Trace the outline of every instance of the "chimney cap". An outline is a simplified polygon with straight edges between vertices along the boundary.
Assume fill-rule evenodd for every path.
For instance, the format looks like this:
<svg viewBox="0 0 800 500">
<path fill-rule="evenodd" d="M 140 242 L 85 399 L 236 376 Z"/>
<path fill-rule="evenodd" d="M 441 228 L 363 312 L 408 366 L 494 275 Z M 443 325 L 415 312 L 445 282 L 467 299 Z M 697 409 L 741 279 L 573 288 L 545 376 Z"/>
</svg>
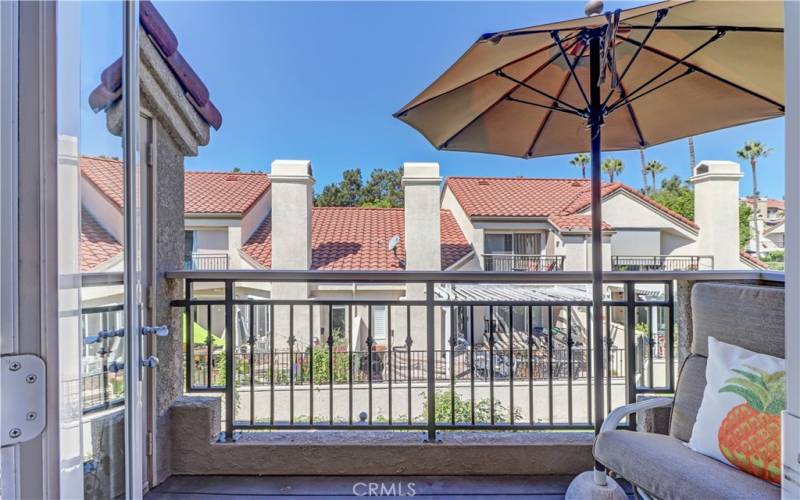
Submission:
<svg viewBox="0 0 800 500">
<path fill-rule="evenodd" d="M 739 163 L 731 161 L 705 160 L 697 164 L 693 170 L 694 175 L 688 181 L 695 183 L 703 180 L 714 179 L 737 179 L 743 176 Z"/>
</svg>

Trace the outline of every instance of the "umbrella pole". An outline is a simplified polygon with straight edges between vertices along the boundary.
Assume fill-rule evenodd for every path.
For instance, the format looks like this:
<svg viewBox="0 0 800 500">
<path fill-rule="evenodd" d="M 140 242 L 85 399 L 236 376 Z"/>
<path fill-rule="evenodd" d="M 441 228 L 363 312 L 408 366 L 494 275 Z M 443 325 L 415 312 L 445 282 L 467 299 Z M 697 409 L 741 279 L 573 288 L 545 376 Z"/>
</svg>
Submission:
<svg viewBox="0 0 800 500">
<path fill-rule="evenodd" d="M 589 124 L 591 139 L 591 213 L 592 235 L 592 341 L 594 348 L 592 352 L 593 373 L 595 384 L 593 389 L 594 409 L 594 429 L 596 436 L 599 432 L 605 416 L 603 400 L 603 288 L 602 218 L 601 207 L 601 129 L 603 118 L 599 84 L 600 70 L 600 57 L 602 30 L 589 30 L 590 70 L 590 91 Z M 595 461 L 595 482 L 605 485 L 605 466 Z"/>
</svg>

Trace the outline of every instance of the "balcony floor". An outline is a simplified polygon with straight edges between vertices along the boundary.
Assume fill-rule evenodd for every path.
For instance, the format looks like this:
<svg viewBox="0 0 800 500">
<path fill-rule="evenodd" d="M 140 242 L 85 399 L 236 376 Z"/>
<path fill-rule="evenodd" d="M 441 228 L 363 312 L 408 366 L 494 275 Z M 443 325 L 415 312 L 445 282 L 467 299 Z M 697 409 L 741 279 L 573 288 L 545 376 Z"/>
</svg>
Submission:
<svg viewBox="0 0 800 500">
<path fill-rule="evenodd" d="M 413 496 L 426 499 L 451 498 L 473 499 L 532 498 L 539 500 L 562 499 L 572 478 L 568 476 L 374 476 L 358 477 L 300 476 L 283 477 L 277 476 L 174 476 L 144 496 L 146 500 L 203 500 L 217 498 L 241 500 L 289 498 L 298 499 L 367 496 L 370 482 L 384 486 L 383 497 Z M 625 492 L 632 498 L 631 488 L 624 483 Z M 375 486 L 374 497 L 380 494 L 379 486 Z"/>
</svg>

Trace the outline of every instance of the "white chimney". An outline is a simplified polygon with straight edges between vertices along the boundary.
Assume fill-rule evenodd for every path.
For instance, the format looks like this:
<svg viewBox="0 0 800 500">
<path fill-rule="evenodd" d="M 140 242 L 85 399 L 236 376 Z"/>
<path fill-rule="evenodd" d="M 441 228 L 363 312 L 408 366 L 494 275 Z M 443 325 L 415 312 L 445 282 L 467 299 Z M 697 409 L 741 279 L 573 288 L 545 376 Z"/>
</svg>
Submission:
<svg viewBox="0 0 800 500">
<path fill-rule="evenodd" d="M 289 270 L 307 270 L 311 268 L 311 240 L 313 189 L 312 167 L 309 160 L 276 160 L 272 162 L 270 177 L 272 198 L 271 218 L 272 232 L 272 269 Z"/>
<path fill-rule="evenodd" d="M 440 190 L 441 180 L 438 163 L 403 163 L 402 185 L 404 189 L 404 211 L 406 263 L 406 270 L 441 271 Z"/>
<path fill-rule="evenodd" d="M 700 255 L 712 255 L 714 259 L 714 268 L 724 270 L 737 269 L 741 268 L 739 249 L 739 185 L 742 174 L 738 163 L 727 161 L 706 161 L 699 163 L 694 169 L 694 175 L 688 180 L 694 185 L 695 213 L 695 221 L 700 228 L 696 251 Z"/>
</svg>

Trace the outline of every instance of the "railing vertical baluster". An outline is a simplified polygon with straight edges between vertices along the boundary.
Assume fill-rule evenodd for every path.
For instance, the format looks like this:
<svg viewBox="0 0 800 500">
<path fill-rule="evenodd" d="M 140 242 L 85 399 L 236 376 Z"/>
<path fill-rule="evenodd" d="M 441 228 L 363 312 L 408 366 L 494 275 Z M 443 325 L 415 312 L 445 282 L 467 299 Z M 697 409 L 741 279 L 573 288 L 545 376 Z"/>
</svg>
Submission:
<svg viewBox="0 0 800 500">
<path fill-rule="evenodd" d="M 534 416 L 534 403 L 533 380 L 533 372 L 534 368 L 533 361 L 533 334 L 534 328 L 533 321 L 532 306 L 528 304 L 526 321 L 528 328 L 527 348 L 528 360 L 528 369 L 529 411 L 529 422 L 532 427 L 535 421 Z"/>
<path fill-rule="evenodd" d="M 104 337 L 101 343 L 101 349 L 105 353 L 101 355 L 102 360 L 102 375 L 101 379 L 103 385 L 102 390 L 104 407 L 107 407 L 110 400 L 108 378 L 108 364 L 107 364 L 109 349 L 108 337 Z M 108 313 L 101 313 L 101 326 L 104 331 L 109 329 Z"/>
<path fill-rule="evenodd" d="M 345 322 L 348 330 L 347 334 L 348 362 L 348 421 L 351 426 L 353 423 L 353 356 L 352 345 L 353 317 L 352 304 L 348 304 L 347 310 L 348 312 L 348 320 Z"/>
<path fill-rule="evenodd" d="M 667 323 L 665 331 L 665 354 L 667 369 L 667 384 L 670 390 L 674 391 L 675 387 L 675 375 L 674 352 L 674 308 L 673 283 L 670 281 L 665 283 L 665 289 L 668 305 L 668 314 Z"/>
<path fill-rule="evenodd" d="M 314 425 L 314 373 L 314 337 L 313 304 L 308 304 L 308 318 L 309 329 L 308 333 L 309 337 L 309 349 L 308 347 L 309 355 L 309 424 Z"/>
<path fill-rule="evenodd" d="M 510 425 L 514 426 L 514 373 L 515 367 L 514 344 L 514 323 L 513 325 L 514 310 L 513 306 L 509 306 L 509 337 L 509 400 L 509 419 Z"/>
<path fill-rule="evenodd" d="M 183 321 L 185 322 L 187 331 L 187 338 L 185 348 L 185 358 L 186 392 L 191 391 L 194 380 L 193 354 L 194 350 L 194 323 L 193 314 L 196 314 L 197 306 L 193 309 L 191 305 L 191 287 L 192 281 L 185 278 L 184 286 L 185 300 L 184 317 Z"/>
<path fill-rule="evenodd" d="M 329 393 L 329 424 L 333 426 L 334 418 L 334 407 L 333 403 L 334 397 L 334 355 L 333 348 L 334 342 L 332 324 L 332 305 L 328 304 L 328 337 L 327 341 L 328 349 Z"/>
<path fill-rule="evenodd" d="M 207 389 L 212 387 L 212 347 L 213 330 L 212 311 L 212 307 L 209 303 L 206 307 L 208 325 L 208 329 L 206 339 L 207 364 L 206 383 Z"/>
<path fill-rule="evenodd" d="M 475 426 L 475 367 L 474 369 L 475 361 L 475 357 L 474 352 L 475 348 L 474 335 L 474 308 L 471 304 L 469 307 L 470 357 L 470 377 L 471 409 L 470 407 L 471 415 L 471 424 Z"/>
<path fill-rule="evenodd" d="M 626 321 L 625 344 L 625 381 L 627 404 L 635 403 L 636 399 L 636 340 L 636 315 L 635 292 L 635 283 L 631 282 L 625 282 L 626 306 Z M 629 428 L 635 429 L 635 418 L 629 418 Z"/>
<path fill-rule="evenodd" d="M 455 426 L 455 408 L 456 404 L 455 401 L 455 350 L 456 328 L 455 309 L 451 304 L 450 309 L 450 336 L 449 340 L 450 348 L 450 378 L 451 400 L 451 424 Z"/>
<path fill-rule="evenodd" d="M 374 341 L 373 334 L 372 305 L 368 305 L 368 323 L 367 332 L 368 332 L 366 341 L 367 347 L 367 366 L 368 388 L 368 424 L 372 426 L 373 418 L 373 369 L 372 371 L 373 354 L 372 350 Z"/>
<path fill-rule="evenodd" d="M 250 386 L 250 426 L 254 425 L 255 421 L 255 405 L 254 396 L 255 384 L 254 380 L 255 376 L 255 369 L 254 364 L 255 360 L 254 351 L 255 342 L 254 331 L 254 325 L 255 311 L 254 304 L 250 303 L 249 308 L 248 322 L 249 324 L 249 364 Z"/>
<path fill-rule="evenodd" d="M 654 384 L 654 369 L 653 365 L 654 357 L 654 335 L 653 328 L 657 311 L 656 306 L 650 306 L 647 308 L 648 314 L 647 313 L 648 325 L 648 372 L 648 388 L 653 388 Z"/>
<path fill-rule="evenodd" d="M 411 306 L 406 306 L 406 326 L 407 334 L 406 339 L 407 361 L 407 392 L 408 414 L 408 420 L 409 426 L 412 422 L 412 353 L 411 349 L 413 341 L 411 337 Z"/>
<path fill-rule="evenodd" d="M 490 305 L 489 308 L 489 331 L 490 335 L 489 342 L 489 365 L 490 397 L 490 422 L 493 426 L 495 423 L 495 410 L 494 387 L 494 372 L 495 368 L 494 353 L 494 344 L 495 340 L 494 333 L 495 328 L 494 327 L 495 323 L 494 316 L 494 306 Z"/>
<path fill-rule="evenodd" d="M 289 351 L 289 379 L 290 419 L 290 425 L 294 425 L 294 392 L 295 378 L 296 354 L 294 351 L 294 345 L 296 340 L 294 334 L 294 304 L 289 304 L 289 333 L 288 337 Z M 272 331 L 274 331 L 274 304 L 271 303 L 271 317 Z"/>
<path fill-rule="evenodd" d="M 612 403 L 612 396 L 611 389 L 612 391 L 611 378 L 611 352 L 612 348 L 611 329 L 611 306 L 606 306 L 605 336 L 606 342 L 605 341 L 606 350 L 605 348 L 606 380 L 606 408 L 613 408 Z"/>
<path fill-rule="evenodd" d="M 226 440 L 232 440 L 235 417 L 234 413 L 235 409 L 234 398 L 234 361 L 235 349 L 234 342 L 233 293 L 233 281 L 225 280 L 225 328 L 226 344 L 225 348 L 226 354 L 225 358 L 226 368 L 225 384 L 226 404 Z M 212 335 L 212 331 L 209 327 L 208 337 L 210 341 Z"/>
<path fill-rule="evenodd" d="M 389 425 L 392 425 L 392 416 L 393 410 L 392 406 L 393 392 L 392 388 L 393 368 L 392 358 L 393 356 L 393 347 L 392 343 L 393 339 L 392 321 L 391 320 L 392 317 L 391 304 L 387 304 L 386 308 L 387 312 L 387 360 L 388 382 L 388 421 Z"/>
<path fill-rule="evenodd" d="M 567 305 L 566 309 L 567 319 L 567 358 L 568 378 L 567 393 L 568 415 L 568 422 L 571 426 L 573 423 L 573 399 L 572 395 L 573 387 L 573 348 L 574 342 L 572 336 L 572 306 Z"/>
<path fill-rule="evenodd" d="M 587 370 L 586 376 L 587 386 L 587 423 L 592 423 L 592 397 L 593 393 L 592 388 L 592 349 L 591 345 L 592 341 L 592 315 L 590 306 L 586 306 L 586 323 L 585 350 Z"/>
<path fill-rule="evenodd" d="M 549 422 L 552 426 L 554 422 L 553 393 L 553 322 L 552 305 L 547 305 L 548 315 L 548 406 Z"/>
<path fill-rule="evenodd" d="M 269 360 L 270 398 L 270 425 L 274 425 L 275 417 L 275 374 L 274 370 L 275 360 L 275 333 L 274 322 L 271 320 L 270 329 L 268 333 L 269 337 Z"/>
<path fill-rule="evenodd" d="M 435 325 L 434 308 L 434 283 L 430 281 L 425 283 L 426 315 L 427 362 L 428 413 L 427 432 L 429 442 L 435 442 L 436 438 L 436 416 L 435 412 L 436 406 L 435 379 L 435 344 L 434 329 Z"/>
</svg>

